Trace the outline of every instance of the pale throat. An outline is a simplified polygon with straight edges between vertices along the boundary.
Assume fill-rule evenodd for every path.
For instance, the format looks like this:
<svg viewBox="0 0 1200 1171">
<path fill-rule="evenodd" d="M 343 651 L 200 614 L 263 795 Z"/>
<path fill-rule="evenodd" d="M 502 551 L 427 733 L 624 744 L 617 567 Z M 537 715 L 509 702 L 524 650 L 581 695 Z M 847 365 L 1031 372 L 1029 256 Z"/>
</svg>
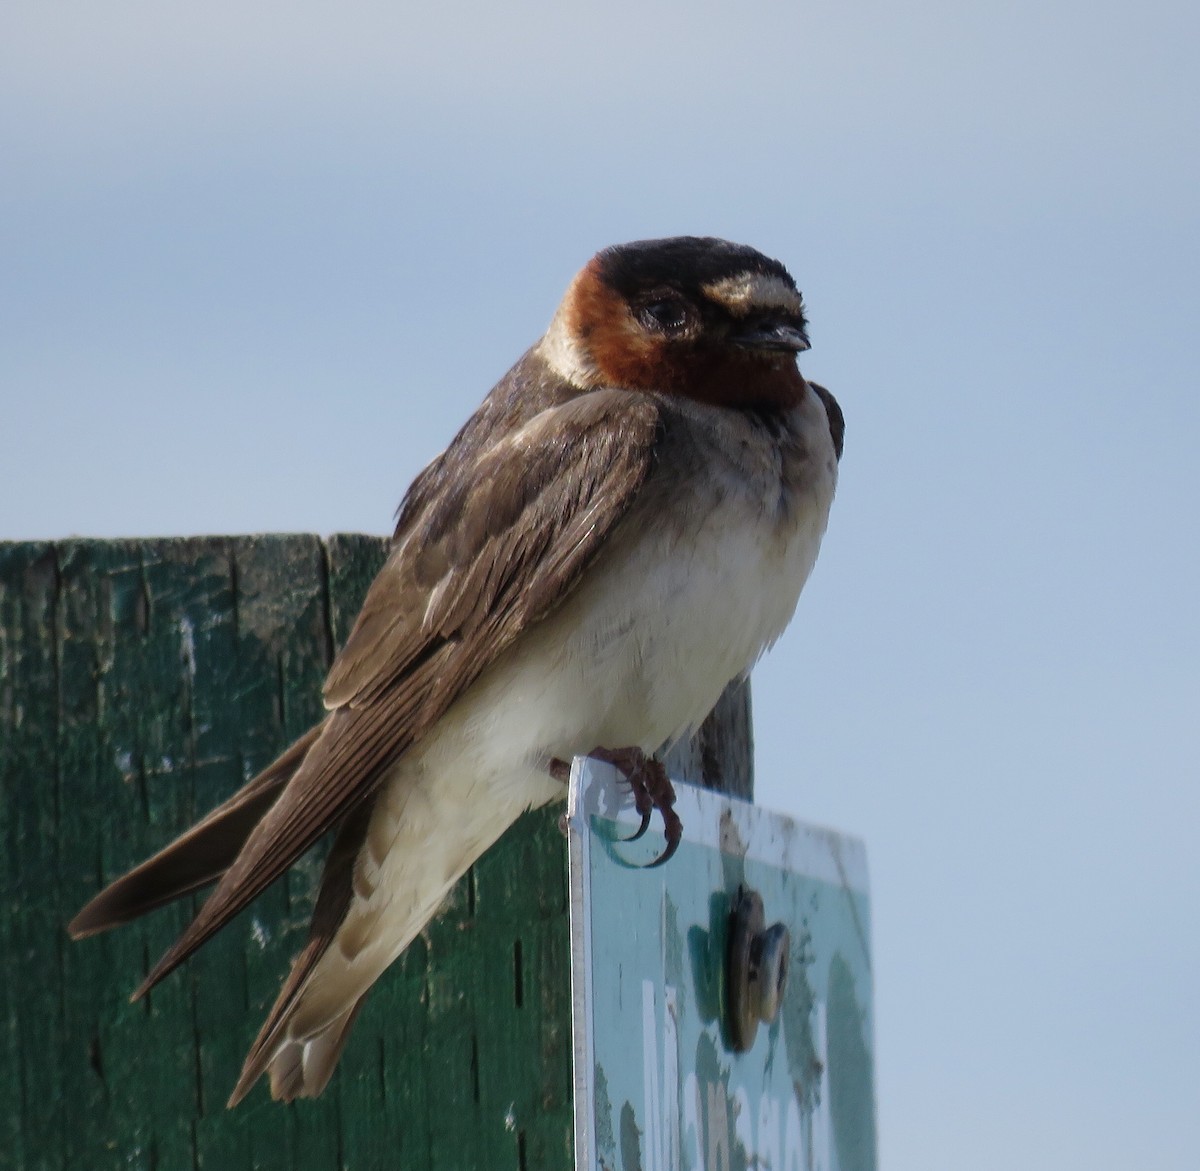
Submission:
<svg viewBox="0 0 1200 1171">
<path fill-rule="evenodd" d="M 559 307 L 546 332 L 535 349 L 557 375 L 566 381 L 583 389 L 593 389 L 599 387 L 603 381 L 599 369 L 569 323 L 567 304 Z"/>
</svg>

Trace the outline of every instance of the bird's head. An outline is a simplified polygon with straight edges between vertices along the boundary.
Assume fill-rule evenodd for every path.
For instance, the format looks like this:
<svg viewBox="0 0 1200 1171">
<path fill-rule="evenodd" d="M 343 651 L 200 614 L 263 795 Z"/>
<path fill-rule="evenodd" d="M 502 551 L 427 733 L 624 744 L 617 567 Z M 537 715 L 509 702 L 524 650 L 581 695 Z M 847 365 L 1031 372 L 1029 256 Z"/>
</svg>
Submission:
<svg viewBox="0 0 1200 1171">
<path fill-rule="evenodd" d="M 796 367 L 795 355 L 809 346 L 802 298 L 785 266 L 749 247 L 714 238 L 678 237 L 619 245 L 599 252 L 573 280 L 541 345 L 543 355 L 560 374 L 582 388 L 609 386 L 642 391 L 661 391 L 726 406 L 784 406 L 796 401 L 805 384 Z"/>
</svg>

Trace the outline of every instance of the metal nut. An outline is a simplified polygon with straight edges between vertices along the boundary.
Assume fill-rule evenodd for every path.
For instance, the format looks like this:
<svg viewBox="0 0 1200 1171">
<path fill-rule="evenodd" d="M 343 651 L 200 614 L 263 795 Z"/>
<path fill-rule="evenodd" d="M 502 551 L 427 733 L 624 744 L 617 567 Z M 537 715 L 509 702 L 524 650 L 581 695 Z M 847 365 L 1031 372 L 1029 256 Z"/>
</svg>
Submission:
<svg viewBox="0 0 1200 1171">
<path fill-rule="evenodd" d="M 763 903 L 758 893 L 742 885 L 735 898 L 730 917 L 726 980 L 728 1011 L 729 1038 L 734 1051 L 745 1052 L 753 1046 L 759 1023 L 770 1024 L 776 1019 L 785 993 L 790 945 L 790 934 L 784 923 L 776 923 L 766 928 Z"/>
</svg>

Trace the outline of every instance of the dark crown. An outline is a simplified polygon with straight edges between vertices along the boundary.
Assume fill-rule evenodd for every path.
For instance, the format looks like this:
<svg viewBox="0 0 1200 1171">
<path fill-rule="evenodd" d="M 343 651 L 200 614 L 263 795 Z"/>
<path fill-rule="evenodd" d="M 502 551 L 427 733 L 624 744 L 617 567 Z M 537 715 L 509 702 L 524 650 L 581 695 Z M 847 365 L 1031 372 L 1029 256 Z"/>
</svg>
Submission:
<svg viewBox="0 0 1200 1171">
<path fill-rule="evenodd" d="M 745 274 L 752 274 L 777 277 L 795 290 L 795 282 L 782 264 L 750 247 L 711 237 L 682 236 L 633 242 L 607 248 L 597 255 L 601 276 L 612 288 L 627 297 L 653 286 L 668 285 L 682 289 L 696 290 L 724 279 Z"/>
</svg>

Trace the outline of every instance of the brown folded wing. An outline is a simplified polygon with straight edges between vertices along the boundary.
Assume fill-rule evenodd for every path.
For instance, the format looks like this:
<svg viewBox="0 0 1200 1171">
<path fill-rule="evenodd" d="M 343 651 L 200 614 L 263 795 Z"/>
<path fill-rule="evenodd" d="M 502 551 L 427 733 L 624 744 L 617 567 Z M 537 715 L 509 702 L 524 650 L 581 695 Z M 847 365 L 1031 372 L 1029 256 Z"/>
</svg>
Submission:
<svg viewBox="0 0 1200 1171">
<path fill-rule="evenodd" d="M 288 868 L 319 837 L 374 792 L 385 771 L 525 629 L 543 617 L 568 594 L 647 479 L 663 424 L 653 399 L 605 389 L 560 400 L 531 416 L 520 411 L 500 436 L 481 436 L 477 422 L 490 406 L 486 403 L 446 452 L 419 477 L 402 508 L 395 549 L 372 586 L 350 638 L 330 671 L 325 700 L 332 710 L 301 765 L 252 833 L 188 929 L 161 959 L 135 995 L 140 996 L 173 969 Z"/>
</svg>

